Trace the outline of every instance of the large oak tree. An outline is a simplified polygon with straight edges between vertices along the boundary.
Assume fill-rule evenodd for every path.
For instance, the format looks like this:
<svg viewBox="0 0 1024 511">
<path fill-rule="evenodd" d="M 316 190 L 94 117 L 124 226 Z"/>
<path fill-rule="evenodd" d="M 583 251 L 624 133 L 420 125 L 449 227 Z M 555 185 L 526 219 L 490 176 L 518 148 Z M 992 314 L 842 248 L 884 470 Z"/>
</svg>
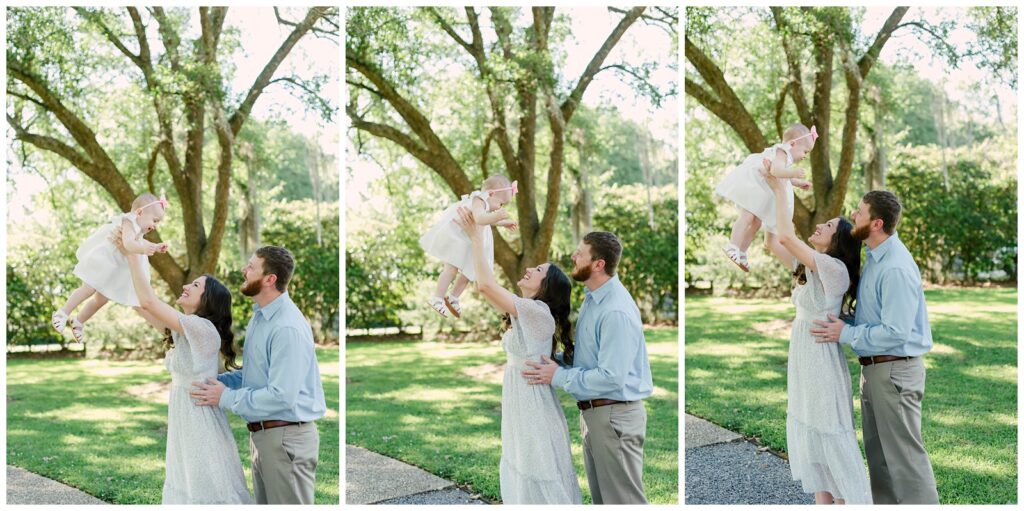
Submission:
<svg viewBox="0 0 1024 511">
<path fill-rule="evenodd" d="M 855 160 L 861 103 L 866 91 L 865 82 L 882 49 L 896 30 L 909 25 L 926 26 L 918 22 L 901 22 L 908 10 L 907 6 L 894 8 L 879 30 L 868 38 L 865 45 L 859 45 L 851 9 L 844 7 L 813 7 L 793 8 L 771 7 L 769 22 L 775 35 L 781 42 L 788 76 L 775 95 L 774 133 L 768 137 L 738 95 L 714 53 L 702 42 L 707 30 L 713 29 L 714 24 L 688 23 L 685 41 L 685 56 L 697 75 L 688 70 L 685 79 L 685 92 L 732 129 L 750 152 L 759 152 L 781 138 L 786 101 L 791 103 L 801 124 L 816 127 L 820 137 L 809 156 L 814 199 L 808 204 L 800 200 L 795 203 L 794 222 L 801 235 L 809 235 L 816 225 L 840 214 Z M 839 90 L 834 82 L 837 73 L 841 75 L 845 88 L 841 125 L 834 126 L 832 115 L 835 110 L 832 97 Z M 841 137 L 838 162 L 833 162 L 831 144 L 833 136 Z M 701 16 L 701 11 L 692 11 L 692 15 Z"/>
<path fill-rule="evenodd" d="M 151 264 L 173 291 L 202 273 L 213 272 L 219 257 L 231 206 L 229 198 L 238 135 L 264 91 L 277 82 L 316 96 L 317 83 L 294 76 L 280 76 L 279 68 L 302 38 L 312 36 L 337 38 L 339 30 L 338 8 L 312 7 L 295 20 L 275 8 L 277 20 L 287 33 L 246 92 L 238 97 L 230 93 L 226 82 L 230 69 L 230 55 L 237 49 L 224 41 L 227 7 L 201 7 L 197 9 L 199 32 L 197 37 L 188 37 L 189 10 L 129 7 L 121 10 L 74 8 L 13 8 L 8 10 L 7 68 L 7 120 L 20 144 L 60 156 L 87 177 L 100 185 L 124 212 L 141 191 L 156 191 L 156 172 L 167 172 L 180 205 L 186 248 L 180 259 L 162 253 L 151 257 Z M 108 110 L 90 100 L 93 92 L 77 83 L 111 71 L 120 79 L 137 86 L 149 99 L 153 112 L 139 113 L 137 117 L 114 120 L 121 124 L 133 124 L 145 119 L 155 119 L 157 136 L 149 151 L 144 183 L 134 182 L 97 135 L 97 126 Z M 87 37 L 81 30 L 97 34 L 121 59 L 105 63 L 81 52 L 88 52 Z M 212 216 L 203 209 L 203 173 L 208 169 L 216 171 Z M 214 162 L 204 161 L 204 147 L 209 136 L 216 138 Z M 151 241 L 159 241 L 158 233 L 149 234 Z"/>
<path fill-rule="evenodd" d="M 488 8 L 485 22 L 482 11 L 468 6 L 460 12 L 452 9 L 425 9 L 412 11 L 367 8 L 350 11 L 346 33 L 346 78 L 350 92 L 347 113 L 355 130 L 396 144 L 442 178 L 456 197 L 471 192 L 476 186 L 467 165 L 479 165 L 482 176 L 489 175 L 489 155 L 496 150 L 505 175 L 520 183 L 515 205 L 521 242 L 516 247 L 495 230 L 495 260 L 509 280 L 516 280 L 526 267 L 547 259 L 560 209 L 560 198 L 567 131 L 587 89 L 598 73 L 608 69 L 628 70 L 629 66 L 604 63 L 627 30 L 646 12 L 643 6 L 616 12 L 621 18 L 578 76 L 566 78 L 554 57 L 556 13 L 553 7 L 531 7 L 527 23 L 517 23 L 518 10 L 504 7 Z M 479 145 L 478 158 L 469 164 L 454 157 L 450 141 L 443 140 L 431 112 L 425 110 L 415 82 L 419 73 L 430 73 L 438 58 L 430 53 L 430 42 L 411 39 L 410 18 L 426 19 L 425 25 L 448 40 L 448 46 L 463 56 L 475 75 L 474 85 L 486 99 L 486 130 L 478 134 Z M 547 169 L 538 169 L 537 147 L 548 147 Z M 546 182 L 546 197 L 540 202 L 540 182 Z M 408 47 L 414 43 L 419 51 L 410 58 Z M 548 131 L 542 131 L 539 121 L 547 123 Z M 543 132 L 550 138 L 538 144 Z"/>
</svg>

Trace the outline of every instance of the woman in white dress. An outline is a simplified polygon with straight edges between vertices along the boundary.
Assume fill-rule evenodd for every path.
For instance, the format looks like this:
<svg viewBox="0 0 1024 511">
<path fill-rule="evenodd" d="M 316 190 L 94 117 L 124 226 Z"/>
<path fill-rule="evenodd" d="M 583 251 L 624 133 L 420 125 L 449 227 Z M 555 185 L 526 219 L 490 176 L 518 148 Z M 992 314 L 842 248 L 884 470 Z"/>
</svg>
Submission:
<svg viewBox="0 0 1024 511">
<path fill-rule="evenodd" d="M 139 255 L 126 254 L 133 284 L 140 304 L 135 310 L 154 327 L 163 332 L 169 331 L 171 347 L 165 358 L 165 364 L 171 375 L 169 398 L 164 487 L 162 497 L 162 504 L 251 504 L 252 500 L 245 479 L 236 443 L 223 410 L 218 407 L 196 406 L 189 395 L 192 382 L 215 377 L 220 369 L 220 354 L 224 354 L 226 367 L 236 367 L 231 328 L 231 294 L 224 285 L 211 276 L 205 274 L 186 285 L 176 302 L 182 311 L 177 310 L 157 298 L 142 267 Z"/>
<path fill-rule="evenodd" d="M 853 225 L 845 218 L 837 217 L 818 225 L 808 244 L 797 238 L 791 216 L 782 208 L 776 208 L 778 239 L 769 247 L 788 269 L 792 270 L 796 282 L 792 294 L 796 315 L 792 325 L 788 364 L 787 449 L 793 479 L 801 481 L 803 492 L 814 493 L 817 504 L 871 504 L 871 493 L 866 470 L 854 427 L 851 377 L 845 356 L 839 343 L 818 343 L 810 333 L 814 320 L 825 320 L 828 314 L 852 316 L 860 265 L 860 242 L 851 235 Z M 778 178 L 768 177 L 767 181 L 777 200 L 785 200 L 786 188 Z"/>
<path fill-rule="evenodd" d="M 479 226 L 474 222 L 472 212 L 463 208 L 455 222 L 464 230 L 471 241 L 478 290 L 493 307 L 506 314 L 510 328 L 502 336 L 502 346 L 508 357 L 504 375 L 502 393 L 502 455 L 499 469 L 502 500 L 504 504 L 580 504 L 582 499 L 577 476 L 571 457 L 570 440 L 566 419 L 554 388 L 548 385 L 530 385 L 521 374 L 528 359 L 540 363 L 542 354 L 554 358 L 556 351 L 563 351 L 563 362 L 571 361 L 573 349 L 568 318 L 570 305 L 571 281 L 556 265 L 545 263 L 529 269 L 517 284 L 524 297 L 519 297 L 499 285 L 485 260 L 482 230 L 489 227 Z"/>
</svg>

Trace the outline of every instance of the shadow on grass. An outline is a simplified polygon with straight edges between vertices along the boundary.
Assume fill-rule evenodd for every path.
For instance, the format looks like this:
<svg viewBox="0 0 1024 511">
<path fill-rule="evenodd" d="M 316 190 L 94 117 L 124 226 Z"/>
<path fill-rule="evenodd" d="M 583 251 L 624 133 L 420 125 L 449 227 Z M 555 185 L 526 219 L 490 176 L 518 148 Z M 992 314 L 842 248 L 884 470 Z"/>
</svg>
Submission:
<svg viewBox="0 0 1024 511">
<path fill-rule="evenodd" d="M 927 379 L 923 408 L 922 433 L 934 467 L 942 503 L 1005 503 L 1017 501 L 1017 394 L 1016 293 L 1014 289 L 978 289 L 934 290 L 926 293 L 935 347 L 925 358 Z M 789 332 L 766 334 L 756 325 L 792 318 L 792 307 L 784 301 L 687 298 L 685 333 L 687 411 L 748 436 L 753 436 L 776 449 L 785 450 L 786 390 L 786 368 Z M 845 349 L 854 383 L 854 403 L 858 428 L 860 422 L 859 381 L 860 367 L 849 348 Z M 738 304 L 746 310 L 738 315 L 734 310 Z"/>
</svg>

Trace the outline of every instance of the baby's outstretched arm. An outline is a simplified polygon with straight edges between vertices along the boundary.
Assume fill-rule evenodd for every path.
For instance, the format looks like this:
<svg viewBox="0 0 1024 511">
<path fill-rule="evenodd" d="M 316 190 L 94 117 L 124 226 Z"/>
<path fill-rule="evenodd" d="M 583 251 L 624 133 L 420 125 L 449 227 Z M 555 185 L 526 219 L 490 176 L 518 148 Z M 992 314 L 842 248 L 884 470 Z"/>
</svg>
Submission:
<svg viewBox="0 0 1024 511">
<path fill-rule="evenodd" d="M 140 254 L 150 256 L 158 252 L 166 252 L 167 248 L 167 244 L 156 244 L 142 238 L 142 236 L 133 237 L 134 230 L 131 226 L 129 220 L 123 220 L 119 232 L 115 234 L 126 251 L 133 254 Z"/>
<path fill-rule="evenodd" d="M 790 178 L 790 181 L 793 186 L 806 190 L 812 189 L 812 183 L 804 179 L 798 178 Z"/>
<path fill-rule="evenodd" d="M 503 208 L 499 208 L 491 212 L 486 212 L 484 201 L 479 198 L 475 198 L 472 202 L 471 207 L 475 221 L 477 225 L 494 225 L 509 218 L 508 212 Z"/>
<path fill-rule="evenodd" d="M 786 153 L 780 149 L 776 149 L 776 153 L 772 161 L 770 173 L 773 177 L 782 178 L 803 178 L 805 174 L 804 170 L 799 168 L 787 165 L 787 160 Z"/>
</svg>

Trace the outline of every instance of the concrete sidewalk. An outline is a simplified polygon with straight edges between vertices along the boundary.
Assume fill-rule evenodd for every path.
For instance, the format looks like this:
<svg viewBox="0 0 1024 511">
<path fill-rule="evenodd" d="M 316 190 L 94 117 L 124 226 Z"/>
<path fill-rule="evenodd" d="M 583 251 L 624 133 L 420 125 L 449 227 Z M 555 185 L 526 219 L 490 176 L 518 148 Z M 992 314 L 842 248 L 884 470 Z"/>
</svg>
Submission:
<svg viewBox="0 0 1024 511">
<path fill-rule="evenodd" d="M 7 493 L 7 505 L 62 505 L 66 504 L 89 505 L 103 505 L 107 503 L 72 487 L 22 469 L 8 465 L 6 471 Z"/>
<path fill-rule="evenodd" d="M 747 441 L 739 434 L 729 431 L 703 419 L 685 413 L 685 504 L 814 504 L 813 495 L 803 493 L 800 484 L 792 480 L 787 461 Z"/>
<path fill-rule="evenodd" d="M 402 462 L 353 445 L 346 445 L 346 495 L 345 500 L 347 504 L 417 504 L 421 505 L 486 504 L 483 500 L 462 490 L 454 483 Z"/>
</svg>

